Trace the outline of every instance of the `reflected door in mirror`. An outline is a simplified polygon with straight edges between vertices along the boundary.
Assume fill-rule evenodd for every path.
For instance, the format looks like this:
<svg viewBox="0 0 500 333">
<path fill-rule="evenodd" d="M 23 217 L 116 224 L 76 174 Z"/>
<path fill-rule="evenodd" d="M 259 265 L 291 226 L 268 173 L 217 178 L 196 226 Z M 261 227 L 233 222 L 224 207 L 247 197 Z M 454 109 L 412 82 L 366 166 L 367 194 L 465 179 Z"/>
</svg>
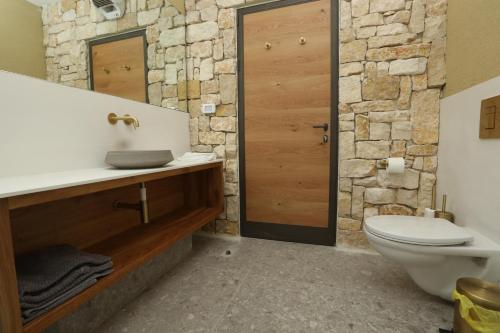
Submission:
<svg viewBox="0 0 500 333">
<path fill-rule="evenodd" d="M 129 33 L 91 41 L 89 42 L 89 46 L 91 77 L 91 90 L 125 98 L 141 102 L 148 102 L 147 93 L 147 76 L 146 74 L 147 66 L 145 62 L 146 39 L 144 30 Z"/>
</svg>

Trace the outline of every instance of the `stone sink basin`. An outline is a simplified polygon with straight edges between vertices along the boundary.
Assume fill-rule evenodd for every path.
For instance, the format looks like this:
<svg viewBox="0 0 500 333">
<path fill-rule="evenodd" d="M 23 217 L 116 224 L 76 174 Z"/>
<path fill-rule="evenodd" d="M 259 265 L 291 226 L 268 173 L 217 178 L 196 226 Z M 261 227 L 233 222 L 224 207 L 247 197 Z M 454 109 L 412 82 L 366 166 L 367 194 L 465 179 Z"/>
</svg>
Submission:
<svg viewBox="0 0 500 333">
<path fill-rule="evenodd" d="M 111 151 L 106 154 L 105 162 L 110 165 L 120 169 L 133 169 L 150 168 L 161 167 L 170 162 L 174 159 L 171 150 L 131 150 L 127 151 Z"/>
</svg>

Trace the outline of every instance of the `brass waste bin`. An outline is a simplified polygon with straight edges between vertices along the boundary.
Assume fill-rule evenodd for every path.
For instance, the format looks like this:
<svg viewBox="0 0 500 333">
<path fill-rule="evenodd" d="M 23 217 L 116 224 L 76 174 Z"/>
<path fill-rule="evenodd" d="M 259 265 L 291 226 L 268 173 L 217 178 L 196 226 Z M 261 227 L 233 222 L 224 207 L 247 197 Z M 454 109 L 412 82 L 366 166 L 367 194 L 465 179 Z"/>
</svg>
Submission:
<svg viewBox="0 0 500 333">
<path fill-rule="evenodd" d="M 500 286 L 477 278 L 459 278 L 456 284 L 456 290 L 454 294 L 455 303 L 454 314 L 454 333 L 471 333 L 496 332 L 500 333 Z M 474 329 L 462 316 L 460 312 L 461 301 L 456 298 L 464 296 L 470 300 L 475 308 L 468 311 L 471 319 L 475 322 L 480 323 L 481 319 L 476 310 L 480 310 L 489 315 L 489 325 L 476 325 L 477 329 Z"/>
</svg>

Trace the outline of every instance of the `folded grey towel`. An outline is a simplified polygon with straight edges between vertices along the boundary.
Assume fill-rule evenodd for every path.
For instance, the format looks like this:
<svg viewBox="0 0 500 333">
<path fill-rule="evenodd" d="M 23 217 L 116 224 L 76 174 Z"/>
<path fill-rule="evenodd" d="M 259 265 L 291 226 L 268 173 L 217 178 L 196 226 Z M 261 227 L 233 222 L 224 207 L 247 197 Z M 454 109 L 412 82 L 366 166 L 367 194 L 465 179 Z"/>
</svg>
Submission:
<svg viewBox="0 0 500 333">
<path fill-rule="evenodd" d="M 26 293 L 20 296 L 20 301 L 23 308 L 33 305 L 38 306 L 48 300 L 69 289 L 73 288 L 75 284 L 81 283 L 90 277 L 98 278 L 107 275 L 112 272 L 113 262 L 108 262 L 104 264 L 96 266 L 92 265 L 93 266 L 88 265 L 82 266 L 72 271 L 68 274 L 60 279 L 58 283 L 44 290 L 41 290 L 35 293 Z M 102 274 L 103 271 L 106 274 Z"/>
<path fill-rule="evenodd" d="M 88 279 L 88 280 L 80 284 L 76 287 L 68 291 L 64 294 L 59 296 L 59 297 L 54 299 L 43 306 L 38 308 L 24 311 L 22 311 L 22 315 L 23 323 L 24 324 L 45 313 L 63 303 L 67 300 L 78 294 L 84 290 L 88 288 L 97 282 L 97 279 Z"/>
<path fill-rule="evenodd" d="M 19 294 L 20 298 L 27 294 L 36 294 L 41 293 L 55 286 L 65 277 L 73 271 L 83 266 L 99 266 L 111 262 L 110 257 L 80 251 L 69 245 L 59 245 L 21 255 L 16 258 L 16 269 L 17 273 Z"/>
<path fill-rule="evenodd" d="M 90 280 L 98 279 L 105 276 L 110 274 L 113 270 L 112 268 L 108 268 L 91 274 L 87 274 L 78 278 L 73 280 L 70 284 L 66 284 L 66 288 L 58 288 L 58 292 L 52 292 L 52 290 L 48 290 L 48 292 L 39 296 L 47 296 L 44 298 L 39 298 L 39 301 L 27 300 L 26 298 L 20 299 L 20 303 L 21 307 L 23 313 L 29 310 L 35 310 L 39 308 L 43 308 L 54 301 L 59 299 L 76 288 Z"/>
</svg>

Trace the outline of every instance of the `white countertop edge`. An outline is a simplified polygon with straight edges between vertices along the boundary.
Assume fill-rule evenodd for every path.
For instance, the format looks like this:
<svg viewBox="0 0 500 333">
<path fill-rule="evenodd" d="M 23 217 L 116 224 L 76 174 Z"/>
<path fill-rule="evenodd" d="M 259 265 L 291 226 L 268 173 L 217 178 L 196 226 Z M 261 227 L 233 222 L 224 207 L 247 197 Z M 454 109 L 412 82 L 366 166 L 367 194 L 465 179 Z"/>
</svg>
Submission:
<svg viewBox="0 0 500 333">
<path fill-rule="evenodd" d="M 157 168 L 141 169 L 128 169 L 102 168 L 80 169 L 49 173 L 9 177 L 0 177 L 0 199 L 21 195 L 34 193 L 75 186 L 89 184 L 118 179 L 161 172 L 200 165 L 205 165 L 222 162 L 221 158 L 213 161 L 196 163 L 188 163 L 181 165 Z"/>
</svg>

